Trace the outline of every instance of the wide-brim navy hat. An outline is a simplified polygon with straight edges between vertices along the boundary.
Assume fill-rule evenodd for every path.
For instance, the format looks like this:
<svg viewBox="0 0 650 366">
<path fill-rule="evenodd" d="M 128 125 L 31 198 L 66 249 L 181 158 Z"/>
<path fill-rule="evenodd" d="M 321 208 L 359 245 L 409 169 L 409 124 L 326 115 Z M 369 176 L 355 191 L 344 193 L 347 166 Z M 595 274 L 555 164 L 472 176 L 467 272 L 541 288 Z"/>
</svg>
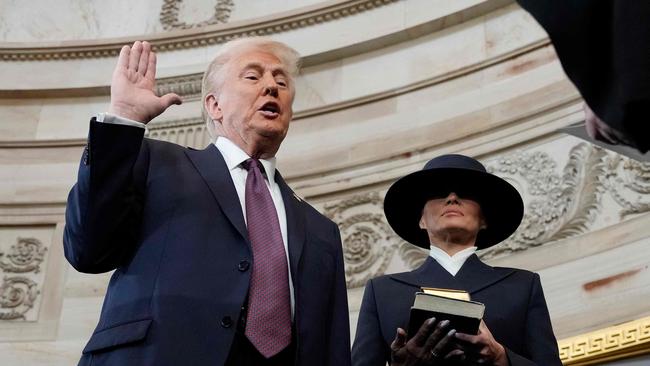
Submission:
<svg viewBox="0 0 650 366">
<path fill-rule="evenodd" d="M 487 227 L 479 231 L 475 244 L 480 250 L 499 243 L 515 232 L 522 220 L 524 211 L 523 201 L 517 190 L 505 180 L 486 171 L 485 167 L 475 159 L 462 155 L 450 154 L 437 157 L 427 162 L 422 170 L 412 173 L 396 181 L 389 189 L 384 200 L 384 211 L 389 224 L 398 235 L 408 242 L 427 249 L 431 246 L 427 232 L 419 227 L 419 223 L 425 203 L 432 198 L 446 197 L 450 192 L 454 192 L 462 198 L 469 198 L 479 203 Z"/>
</svg>

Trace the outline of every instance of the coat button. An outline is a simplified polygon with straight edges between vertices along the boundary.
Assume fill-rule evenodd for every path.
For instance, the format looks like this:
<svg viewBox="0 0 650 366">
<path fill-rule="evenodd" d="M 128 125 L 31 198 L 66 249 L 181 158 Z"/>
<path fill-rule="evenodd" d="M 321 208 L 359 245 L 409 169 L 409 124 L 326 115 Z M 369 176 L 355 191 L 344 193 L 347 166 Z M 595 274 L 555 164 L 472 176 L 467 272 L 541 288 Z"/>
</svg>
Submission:
<svg viewBox="0 0 650 366">
<path fill-rule="evenodd" d="M 238 265 L 238 270 L 242 272 L 244 272 L 248 270 L 250 266 L 250 263 L 246 260 L 242 260 Z"/>
<path fill-rule="evenodd" d="M 221 326 L 225 328 L 230 328 L 232 325 L 232 320 L 230 316 L 224 316 L 221 320 Z"/>
</svg>

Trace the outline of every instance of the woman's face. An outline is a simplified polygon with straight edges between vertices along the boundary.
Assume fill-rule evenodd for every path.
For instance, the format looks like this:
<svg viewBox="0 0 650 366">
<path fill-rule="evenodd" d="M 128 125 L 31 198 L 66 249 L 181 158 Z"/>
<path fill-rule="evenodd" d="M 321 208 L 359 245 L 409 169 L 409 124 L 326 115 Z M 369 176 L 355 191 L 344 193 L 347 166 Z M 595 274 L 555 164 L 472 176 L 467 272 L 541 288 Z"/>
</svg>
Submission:
<svg viewBox="0 0 650 366">
<path fill-rule="evenodd" d="M 424 206 L 421 219 L 419 224 L 421 228 L 427 230 L 430 239 L 435 240 L 435 238 L 444 239 L 450 236 L 458 236 L 460 235 L 475 238 L 481 228 L 485 228 L 485 221 L 482 215 L 480 206 L 476 201 L 460 197 L 454 192 L 450 192 L 446 197 L 430 199 Z"/>
</svg>

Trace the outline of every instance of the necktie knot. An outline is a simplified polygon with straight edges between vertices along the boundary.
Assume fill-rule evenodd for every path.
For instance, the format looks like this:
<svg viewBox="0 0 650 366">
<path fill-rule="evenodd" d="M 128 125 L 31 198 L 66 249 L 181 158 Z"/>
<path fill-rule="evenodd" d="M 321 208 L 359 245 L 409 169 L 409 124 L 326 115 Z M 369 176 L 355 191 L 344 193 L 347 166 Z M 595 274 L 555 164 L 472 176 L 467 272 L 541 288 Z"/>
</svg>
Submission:
<svg viewBox="0 0 650 366">
<path fill-rule="evenodd" d="M 261 174 L 265 177 L 266 177 L 266 173 L 264 167 L 258 159 L 250 158 L 241 163 L 242 168 L 248 171 L 249 172 L 257 170 L 259 170 Z"/>
<path fill-rule="evenodd" d="M 241 165 L 244 169 L 248 171 L 249 170 L 255 166 L 256 166 L 259 168 L 260 161 L 256 159 L 250 158 L 241 163 Z"/>
</svg>

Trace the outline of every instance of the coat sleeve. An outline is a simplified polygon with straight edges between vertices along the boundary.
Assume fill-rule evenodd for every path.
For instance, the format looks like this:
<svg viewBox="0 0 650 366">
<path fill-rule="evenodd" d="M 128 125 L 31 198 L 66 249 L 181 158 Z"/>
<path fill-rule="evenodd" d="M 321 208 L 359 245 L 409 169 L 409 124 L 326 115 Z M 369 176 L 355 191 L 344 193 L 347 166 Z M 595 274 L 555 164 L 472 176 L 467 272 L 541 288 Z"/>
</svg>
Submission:
<svg viewBox="0 0 650 366">
<path fill-rule="evenodd" d="M 390 357 L 389 352 L 382 337 L 380 323 L 376 304 L 373 280 L 369 280 L 366 285 L 359 315 L 354 343 L 352 349 L 352 364 L 355 366 L 385 366 Z"/>
<path fill-rule="evenodd" d="M 341 240 L 338 226 L 334 223 L 334 239 L 336 246 L 334 296 L 332 303 L 332 321 L 329 334 L 330 350 L 331 359 L 329 364 L 339 366 L 349 366 L 351 361 L 350 356 L 350 332 L 349 313 L 346 282 Z"/>
<path fill-rule="evenodd" d="M 650 151 L 650 138 L 648 138 L 647 107 L 650 103 L 650 54 L 647 50 L 650 39 L 650 29 L 647 25 L 647 20 L 650 15 L 650 2 L 642 0 L 615 1 L 561 0 L 517 0 L 519 4 L 533 16 L 548 33 L 564 70 L 594 113 L 611 128 L 623 134 L 630 143 L 642 152 Z"/>
<path fill-rule="evenodd" d="M 561 366 L 557 341 L 553 332 L 549 314 L 543 292 L 539 275 L 535 273 L 533 278 L 527 313 L 526 331 L 525 336 L 527 350 L 530 357 L 529 359 L 517 354 L 506 348 L 506 350 L 511 366 Z"/>
<path fill-rule="evenodd" d="M 63 242 L 65 256 L 72 266 L 80 272 L 91 273 L 107 272 L 118 267 L 134 249 L 141 221 L 144 185 L 148 161 L 148 155 L 143 143 L 144 128 L 98 122 L 93 118 L 90 123 L 89 137 L 79 168 L 77 181 L 69 193 L 66 209 L 66 223 Z"/>
</svg>

